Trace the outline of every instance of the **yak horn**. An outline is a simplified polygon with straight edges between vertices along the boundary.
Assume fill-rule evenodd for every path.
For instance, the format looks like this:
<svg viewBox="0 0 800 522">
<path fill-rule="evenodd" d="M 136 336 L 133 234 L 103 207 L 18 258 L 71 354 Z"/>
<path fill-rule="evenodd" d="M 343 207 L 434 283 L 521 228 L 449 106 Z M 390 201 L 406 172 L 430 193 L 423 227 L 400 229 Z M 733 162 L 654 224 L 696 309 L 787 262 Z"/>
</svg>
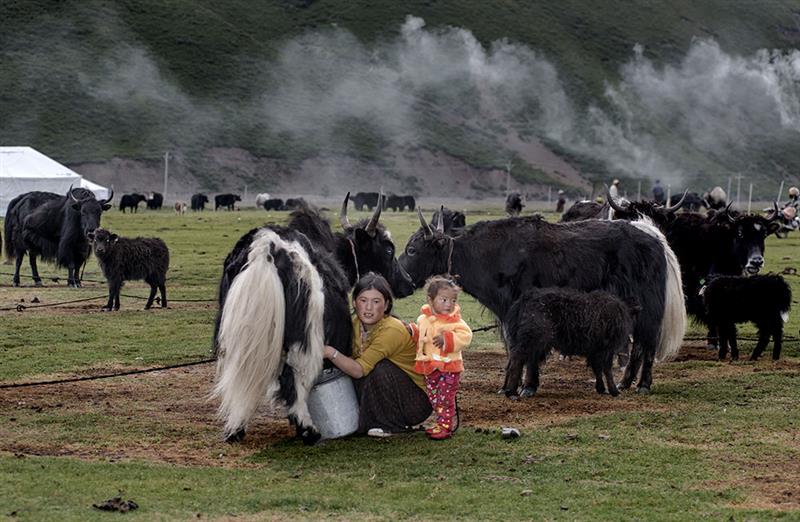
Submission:
<svg viewBox="0 0 800 522">
<path fill-rule="evenodd" d="M 773 222 L 778 220 L 780 215 L 780 211 L 777 202 L 773 202 L 774 207 L 774 211 L 773 216 L 767 221 L 769 222 Z"/>
<path fill-rule="evenodd" d="M 426 222 L 420 207 L 418 205 L 417 210 L 418 215 L 424 235 L 426 239 L 432 238 L 433 234 L 432 230 Z"/>
<path fill-rule="evenodd" d="M 443 234 L 444 233 L 443 212 L 443 204 L 440 208 L 440 213 L 439 213 L 437 222 L 436 227 L 436 231 Z"/>
<path fill-rule="evenodd" d="M 67 193 L 70 197 L 75 203 L 80 203 L 74 196 L 72 193 L 73 187 L 72 183 L 69 188 Z"/>
<path fill-rule="evenodd" d="M 340 216 L 340 223 L 343 229 L 346 231 L 352 228 L 352 227 L 347 216 L 350 192 L 348 191 L 342 205 Z"/>
<path fill-rule="evenodd" d="M 383 191 L 381 187 L 378 199 L 376 209 L 365 230 L 371 237 L 374 237 L 377 226 L 381 213 L 383 205 Z"/>
<path fill-rule="evenodd" d="M 606 190 L 607 202 L 608 200 L 610 206 L 617 212 L 626 212 L 626 209 L 617 204 L 612 196 L 611 196 L 609 187 L 606 184 Z"/>
<path fill-rule="evenodd" d="M 665 205 L 664 209 L 668 212 L 674 212 L 678 210 L 681 206 L 688 193 L 688 189 L 686 189 L 683 195 L 679 201 L 674 205 L 667 207 Z"/>
<path fill-rule="evenodd" d="M 111 201 L 113 198 L 114 192 L 113 187 L 108 190 L 110 190 L 110 194 L 108 198 L 100 202 L 101 205 L 104 205 Z"/>
</svg>

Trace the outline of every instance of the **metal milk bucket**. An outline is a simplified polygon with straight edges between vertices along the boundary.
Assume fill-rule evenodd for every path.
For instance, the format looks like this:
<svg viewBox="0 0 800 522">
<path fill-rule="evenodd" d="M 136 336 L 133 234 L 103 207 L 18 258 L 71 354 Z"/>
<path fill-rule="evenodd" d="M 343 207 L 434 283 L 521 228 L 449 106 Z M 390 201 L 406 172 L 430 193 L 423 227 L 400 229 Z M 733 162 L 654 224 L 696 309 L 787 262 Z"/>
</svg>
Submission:
<svg viewBox="0 0 800 522">
<path fill-rule="evenodd" d="M 351 378 L 336 368 L 323 369 L 308 397 L 308 407 L 313 423 L 319 431 L 322 439 L 332 439 L 346 436 L 355 432 L 358 428 L 359 415 L 357 399 L 354 386 Z"/>
</svg>

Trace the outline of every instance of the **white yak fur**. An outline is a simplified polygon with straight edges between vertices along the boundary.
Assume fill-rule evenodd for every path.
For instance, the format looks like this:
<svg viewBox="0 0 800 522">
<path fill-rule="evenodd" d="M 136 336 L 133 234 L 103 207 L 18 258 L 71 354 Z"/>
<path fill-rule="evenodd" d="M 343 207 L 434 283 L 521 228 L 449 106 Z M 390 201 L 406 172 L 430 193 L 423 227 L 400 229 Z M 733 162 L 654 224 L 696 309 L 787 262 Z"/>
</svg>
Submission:
<svg viewBox="0 0 800 522">
<path fill-rule="evenodd" d="M 294 368 L 297 399 L 288 412 L 294 414 L 301 426 L 311 426 L 306 401 L 310 389 L 322 368 L 324 341 L 323 323 L 324 301 L 321 278 L 302 247 L 296 242 L 283 240 L 272 230 L 262 229 L 255 235 L 250 247 L 246 266 L 234 279 L 227 294 L 221 317 L 216 383 L 211 395 L 220 399 L 219 415 L 225 422 L 226 436 L 246 427 L 259 406 L 265 401 L 274 407 L 279 377 L 286 362 Z M 284 289 L 269 250 L 273 243 L 277 249 L 287 251 L 293 264 L 294 276 L 304 280 L 310 291 L 305 329 L 305 352 L 299 344 L 290 347 L 288 355 L 284 358 L 283 343 L 286 317 Z"/>
<path fill-rule="evenodd" d="M 658 239 L 664 250 L 666 262 L 666 272 L 664 312 L 660 330 L 658 347 L 656 354 L 656 362 L 671 360 L 678 352 L 682 343 L 686 328 L 687 320 L 680 267 L 678 260 L 662 232 L 647 217 L 630 223 L 635 227 Z"/>
</svg>

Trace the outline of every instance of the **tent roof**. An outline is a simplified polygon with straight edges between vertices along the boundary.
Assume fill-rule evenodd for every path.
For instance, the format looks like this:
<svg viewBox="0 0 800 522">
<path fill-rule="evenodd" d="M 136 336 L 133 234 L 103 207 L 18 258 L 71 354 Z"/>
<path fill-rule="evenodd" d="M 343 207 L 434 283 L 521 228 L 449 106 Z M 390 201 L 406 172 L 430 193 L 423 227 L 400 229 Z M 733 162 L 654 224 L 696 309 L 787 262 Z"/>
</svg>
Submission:
<svg viewBox="0 0 800 522">
<path fill-rule="evenodd" d="M 82 176 L 77 173 L 30 147 L 0 147 L 0 178 L 51 178 L 67 180 L 79 180 Z"/>
</svg>

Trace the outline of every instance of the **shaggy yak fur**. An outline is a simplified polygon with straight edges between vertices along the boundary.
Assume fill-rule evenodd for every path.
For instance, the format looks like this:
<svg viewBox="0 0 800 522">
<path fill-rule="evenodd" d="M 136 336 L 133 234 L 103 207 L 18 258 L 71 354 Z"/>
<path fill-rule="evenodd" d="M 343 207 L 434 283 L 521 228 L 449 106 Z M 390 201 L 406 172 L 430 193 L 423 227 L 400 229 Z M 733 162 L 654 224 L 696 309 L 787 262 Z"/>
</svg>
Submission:
<svg viewBox="0 0 800 522">
<path fill-rule="evenodd" d="M 161 308 L 167 308 L 167 301 L 165 284 L 169 263 L 169 252 L 165 243 L 160 238 L 123 238 L 99 227 L 92 235 L 94 252 L 103 273 L 107 280 L 109 291 L 109 300 L 104 310 L 118 310 L 120 306 L 120 292 L 124 281 L 135 280 L 143 280 L 151 286 L 150 294 L 144 309 L 151 309 L 157 290 L 161 290 Z"/>
<path fill-rule="evenodd" d="M 506 213 L 510 216 L 517 216 L 521 213 L 524 206 L 523 199 L 521 194 L 517 192 L 512 192 L 507 196 L 505 204 L 505 209 Z"/>
<path fill-rule="evenodd" d="M 29 254 L 34 282 L 38 287 L 42 284 L 36 266 L 35 257 L 40 256 L 46 260 L 54 261 L 59 267 L 66 267 L 68 271 L 68 286 L 73 287 L 81 287 L 79 271 L 91 252 L 88 234 L 99 227 L 102 212 L 111 208 L 110 202 L 113 197 L 113 189 L 108 199 L 98 201 L 93 192 L 82 188 L 69 189 L 65 196 L 43 192 L 31 192 L 20 196 L 11 201 L 8 208 L 5 223 L 5 238 L 6 254 L 9 258 L 16 257 L 16 267 L 13 282 L 16 287 L 20 284 L 19 271 L 25 254 Z"/>
<path fill-rule="evenodd" d="M 675 355 L 682 341 L 686 319 L 681 289 L 680 269 L 674 254 L 657 228 L 649 221 L 630 222 L 593 220 L 559 224 L 549 223 L 538 215 L 481 222 L 466 227 L 454 235 L 447 234 L 437 222 L 436 232 L 426 224 L 422 214 L 418 213 L 422 227 L 409 239 L 400 261 L 417 286 L 421 286 L 429 276 L 448 272 L 458 277 L 464 291 L 473 296 L 496 316 L 505 332 L 510 307 L 527 291 L 545 287 L 566 287 L 584 291 L 600 289 L 613 293 L 625 302 L 641 308 L 634 323 L 634 348 L 621 385 L 623 389 L 631 386 L 641 369 L 638 390 L 648 392 L 652 382 L 652 366 L 656 359 L 665 360 Z M 529 365 L 522 395 L 533 395 L 532 380 L 538 373 Z"/>
<path fill-rule="evenodd" d="M 192 211 L 200 211 L 204 210 L 206 204 L 209 200 L 206 194 L 198 193 L 193 195 L 192 196 L 190 202 Z"/>
<path fill-rule="evenodd" d="M 762 354 L 772 336 L 773 344 L 772 359 L 779 359 L 782 346 L 783 324 L 787 319 L 791 304 L 791 289 L 782 277 L 777 275 L 757 275 L 749 277 L 729 276 L 716 277 L 706 285 L 702 295 L 706 308 L 709 322 L 719 329 L 719 359 L 724 360 L 730 345 L 731 360 L 738 360 L 736 323 L 753 322 L 758 329 L 759 337 L 749 360 L 756 360 Z"/>
<path fill-rule="evenodd" d="M 615 296 L 603 291 L 582 292 L 566 288 L 545 288 L 527 291 L 512 305 L 504 325 L 509 356 L 504 387 L 505 394 L 510 397 L 517 397 L 523 365 L 528 365 L 534 373 L 529 378 L 528 386 L 535 392 L 539 384 L 539 367 L 553 348 L 565 356 L 584 355 L 596 378 L 596 391 L 605 394 L 606 388 L 603 383 L 604 375 L 608 391 L 613 397 L 619 394 L 612 375 L 612 364 L 614 355 L 627 353 L 633 326 L 628 306 Z"/>
<path fill-rule="evenodd" d="M 323 366 L 323 348 L 328 344 L 348 356 L 351 352 L 352 329 L 348 293 L 360 275 L 372 271 L 384 275 L 399 298 L 409 295 L 414 291 L 409 276 L 401 269 L 394 254 L 394 246 L 388 233 L 378 222 L 382 206 L 377 206 L 371 219 L 351 225 L 347 219 L 348 194 L 344 201 L 341 215 L 342 233 L 333 233 L 329 223 L 316 210 L 305 206 L 292 213 L 287 227 L 270 225 L 249 232 L 239 240 L 225 260 L 219 292 L 220 311 L 216 323 L 214 340 L 218 361 L 214 396 L 220 399 L 219 415 L 225 422 L 224 437 L 231 442 L 243 440 L 246 428 L 261 403 L 285 406 L 290 420 L 305 443 L 312 444 L 321 437 L 310 416 L 307 403 L 308 395 Z"/>
<path fill-rule="evenodd" d="M 130 209 L 135 214 L 138 210 L 138 204 L 141 202 L 146 202 L 146 198 L 144 195 L 136 193 L 123 195 L 120 201 L 119 210 L 125 213 L 126 209 Z"/>
</svg>

